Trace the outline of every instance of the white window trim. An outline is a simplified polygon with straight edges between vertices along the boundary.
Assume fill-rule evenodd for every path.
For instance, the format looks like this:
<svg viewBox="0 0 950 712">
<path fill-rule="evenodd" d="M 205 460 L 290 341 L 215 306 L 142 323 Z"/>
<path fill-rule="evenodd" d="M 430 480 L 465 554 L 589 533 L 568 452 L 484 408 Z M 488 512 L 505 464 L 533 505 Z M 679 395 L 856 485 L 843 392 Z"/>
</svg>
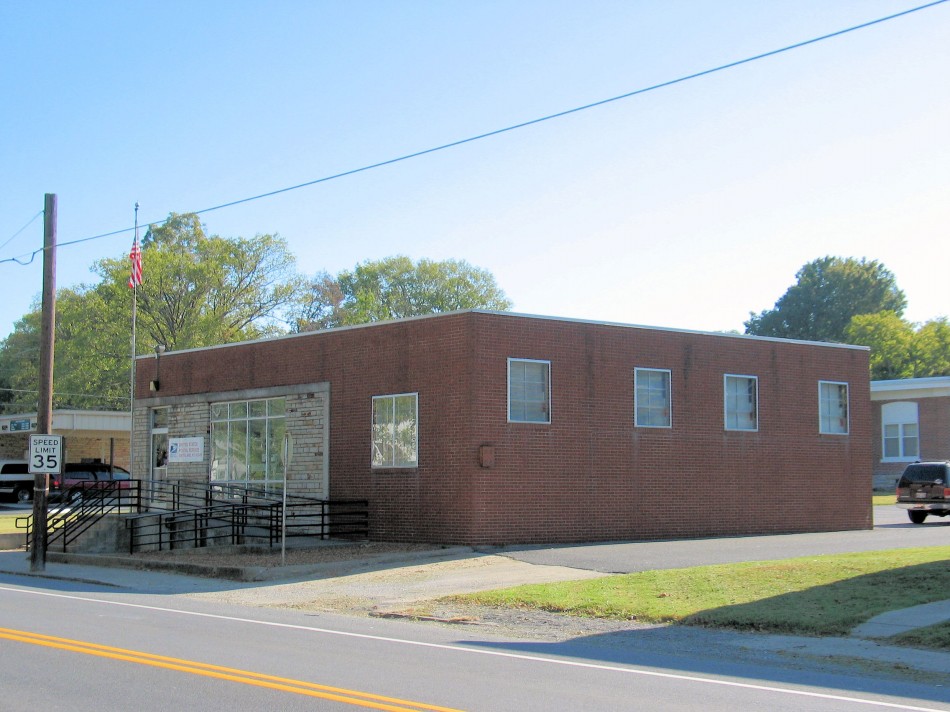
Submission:
<svg viewBox="0 0 950 712">
<path fill-rule="evenodd" d="M 507 422 L 516 424 L 527 425 L 548 425 L 552 423 L 553 397 L 551 386 L 551 361 L 546 360 L 508 357 L 507 362 L 507 399 L 506 414 Z M 511 367 L 512 363 L 541 363 L 547 365 L 546 373 L 547 379 L 545 383 L 547 399 L 547 420 L 511 420 Z"/>
<path fill-rule="evenodd" d="M 920 433 L 919 404 L 914 401 L 894 401 L 882 405 L 881 416 L 881 443 L 881 463 L 906 463 L 918 461 L 920 457 Z M 898 426 L 900 430 L 898 438 L 901 451 L 903 451 L 904 439 L 904 427 L 908 425 L 915 425 L 917 429 L 917 445 L 918 455 L 901 455 L 894 457 L 885 457 L 886 427 L 890 426 Z M 887 411 L 899 413 L 896 420 L 889 420 L 884 417 Z M 908 420 L 911 409 L 914 413 L 914 421 Z"/>
<path fill-rule="evenodd" d="M 218 428 L 224 427 L 229 448 L 230 447 L 233 427 L 236 423 L 245 423 L 245 443 L 242 463 L 245 469 L 244 477 L 235 479 L 228 478 L 212 479 L 212 483 L 221 484 L 231 483 L 253 487 L 262 487 L 267 491 L 283 485 L 283 468 L 272 470 L 268 467 L 273 460 L 272 453 L 281 452 L 283 446 L 282 442 L 272 442 L 267 434 L 270 422 L 283 419 L 285 429 L 287 420 L 286 405 L 286 396 L 281 395 L 261 398 L 240 398 L 209 403 L 209 437 L 210 443 L 209 464 L 213 476 L 217 461 L 215 447 L 215 435 Z M 263 444 L 264 478 L 251 478 L 250 462 L 251 444 L 250 424 L 253 422 L 263 422 L 265 435 Z M 270 402 L 279 400 L 284 402 L 285 410 L 278 414 L 270 414 Z M 245 416 L 238 417 L 231 415 L 231 405 L 245 404 Z M 251 403 L 264 403 L 264 415 L 251 415 Z M 226 406 L 227 414 L 223 417 L 213 415 L 215 407 Z M 224 466 L 227 475 L 231 464 L 229 460 Z"/>
<path fill-rule="evenodd" d="M 418 392 L 405 392 L 407 393 L 388 394 L 377 396 L 372 396 L 372 409 L 370 415 L 370 432 L 371 450 L 370 455 L 371 469 L 376 470 L 388 470 L 399 469 L 403 470 L 418 469 L 420 457 L 419 446 L 419 396 Z M 416 456 L 415 462 L 408 464 L 382 464 L 378 465 L 373 463 L 373 454 L 372 449 L 374 445 L 373 424 L 373 412 L 375 412 L 375 402 L 378 400 L 392 400 L 394 403 L 396 398 L 408 396 L 414 397 L 414 419 L 415 425 L 414 438 L 414 448 Z"/>
<path fill-rule="evenodd" d="M 723 375 L 723 422 L 725 431 L 734 432 L 745 432 L 750 433 L 759 431 L 760 410 L 759 409 L 759 400 L 758 377 L 754 375 L 746 374 L 736 374 L 728 373 Z M 729 378 L 740 378 L 755 381 L 755 428 L 742 428 L 730 427 L 728 424 L 729 416 L 728 403 L 728 388 L 727 384 Z"/>
<path fill-rule="evenodd" d="M 647 367 L 634 367 L 634 424 L 636 428 L 672 429 L 672 374 L 670 369 L 655 368 Z M 669 424 L 664 425 L 642 424 L 638 422 L 638 414 L 639 412 L 637 375 L 641 372 L 653 372 L 666 373 L 668 378 L 668 398 L 667 407 Z"/>
<path fill-rule="evenodd" d="M 850 387 L 848 382 L 841 382 L 825 380 L 819 380 L 818 385 L 819 413 L 819 433 L 823 435 L 842 436 L 850 436 Z M 823 414 L 821 409 L 822 403 L 822 385 L 845 386 L 846 392 L 846 401 L 845 405 L 846 413 L 846 422 L 844 432 L 830 432 L 823 429 Z"/>
</svg>

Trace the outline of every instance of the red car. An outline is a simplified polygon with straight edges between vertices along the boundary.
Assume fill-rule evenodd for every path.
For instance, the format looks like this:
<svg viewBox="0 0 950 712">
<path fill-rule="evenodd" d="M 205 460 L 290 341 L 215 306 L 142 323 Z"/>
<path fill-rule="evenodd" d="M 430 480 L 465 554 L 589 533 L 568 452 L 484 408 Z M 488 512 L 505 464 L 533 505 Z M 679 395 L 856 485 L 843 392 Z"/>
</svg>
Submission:
<svg viewBox="0 0 950 712">
<path fill-rule="evenodd" d="M 92 496 L 95 491 L 114 486 L 110 483 L 116 482 L 115 487 L 128 490 L 131 486 L 131 474 L 123 468 L 102 463 L 67 463 L 55 489 L 55 496 L 59 498 L 65 496 L 74 502 Z M 51 497 L 54 497 L 54 488 L 51 482 Z"/>
</svg>

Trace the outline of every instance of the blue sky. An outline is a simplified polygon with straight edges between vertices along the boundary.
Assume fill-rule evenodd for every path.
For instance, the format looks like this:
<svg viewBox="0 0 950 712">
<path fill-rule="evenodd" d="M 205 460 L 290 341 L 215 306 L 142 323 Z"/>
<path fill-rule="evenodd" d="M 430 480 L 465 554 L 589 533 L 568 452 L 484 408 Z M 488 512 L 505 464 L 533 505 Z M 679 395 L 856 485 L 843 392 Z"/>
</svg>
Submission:
<svg viewBox="0 0 950 712">
<path fill-rule="evenodd" d="M 390 255 L 466 260 L 493 272 L 519 312 L 702 330 L 739 330 L 750 312 L 770 308 L 806 262 L 828 254 L 879 259 L 891 270 L 908 296 L 907 318 L 922 321 L 950 313 L 946 274 L 950 213 L 950 2 L 818 44 L 457 148 L 203 215 L 209 232 L 232 237 L 276 232 L 287 239 L 303 273 L 335 272 Z M 647 87 L 914 7 L 923 2 L 884 0 L 440 1 L 303 1 L 20 2 L 0 1 L 0 260 L 26 256 L 42 244 L 42 218 L 14 237 L 42 208 L 44 192 L 58 194 L 60 243 L 131 227 L 137 201 L 143 223 L 284 188 Z M 0 337 L 8 334 L 42 289 L 41 259 L 26 266 L 1 261 Z M 57 286 L 90 282 L 92 261 L 128 252 L 130 233 L 59 249 Z"/>
</svg>

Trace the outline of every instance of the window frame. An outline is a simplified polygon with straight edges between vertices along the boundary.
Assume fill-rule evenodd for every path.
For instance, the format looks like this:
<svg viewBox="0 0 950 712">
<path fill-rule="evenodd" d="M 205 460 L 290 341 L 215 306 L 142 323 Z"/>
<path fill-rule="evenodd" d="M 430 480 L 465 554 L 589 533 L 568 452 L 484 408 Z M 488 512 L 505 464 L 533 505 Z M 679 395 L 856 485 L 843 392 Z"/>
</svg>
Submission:
<svg viewBox="0 0 950 712">
<path fill-rule="evenodd" d="M 509 357 L 507 361 L 507 423 L 519 424 L 551 425 L 552 420 L 551 361 L 547 360 Z M 512 418 L 512 403 L 527 403 L 536 401 L 512 401 L 512 365 L 516 363 L 544 364 L 545 368 L 545 398 L 543 402 L 543 409 L 546 414 L 546 420 L 520 419 Z"/>
<path fill-rule="evenodd" d="M 419 396 L 418 392 L 403 393 L 372 396 L 371 411 L 370 463 L 373 470 L 384 470 L 397 469 L 401 470 L 418 469 L 420 460 L 419 443 Z M 413 449 L 415 457 L 415 461 L 397 464 L 395 459 L 396 447 L 396 427 L 393 428 L 390 446 L 393 456 L 391 462 L 377 464 L 375 454 L 378 448 L 376 434 L 376 403 L 388 400 L 392 403 L 393 424 L 395 425 L 396 399 L 413 397 Z"/>
<path fill-rule="evenodd" d="M 823 435 L 835 435 L 848 436 L 850 433 L 850 387 L 848 382 L 844 382 L 825 380 L 818 380 L 819 408 L 819 433 Z M 830 411 L 826 412 L 825 405 L 836 399 L 825 398 L 823 390 L 827 386 L 844 387 L 845 391 L 844 406 L 844 430 L 840 430 L 825 429 L 826 419 L 829 423 L 835 420 L 842 420 L 840 415 L 835 416 Z M 838 402 L 840 407 L 840 398 Z"/>
<path fill-rule="evenodd" d="M 166 479 L 167 469 L 170 411 L 170 406 L 158 406 L 150 409 L 149 415 L 150 431 L 149 444 L 150 442 L 148 476 L 150 481 L 160 481 Z"/>
<path fill-rule="evenodd" d="M 209 477 L 211 484 L 232 484 L 263 488 L 265 492 L 279 491 L 284 484 L 283 440 L 287 430 L 286 396 L 272 396 L 263 398 L 239 399 L 209 403 L 209 440 L 210 448 Z M 234 466 L 243 467 L 243 477 L 234 479 L 232 470 Z M 233 455 L 239 454 L 236 446 L 244 439 L 241 456 L 232 462 Z M 259 448 L 252 440 L 255 434 L 262 434 Z M 220 458 L 222 447 L 226 456 L 223 464 Z M 274 424 L 280 421 L 280 429 L 275 429 Z"/>
<path fill-rule="evenodd" d="M 759 432 L 759 400 L 758 377 L 750 374 L 736 374 L 728 373 L 723 375 L 723 404 L 724 430 L 731 432 Z M 750 428 L 739 427 L 730 425 L 730 402 L 729 383 L 730 379 L 743 379 L 754 383 L 755 389 L 755 395 L 752 412 L 754 415 L 754 427 Z M 737 408 L 734 412 L 737 417 L 740 412 Z M 736 419 L 738 424 L 738 416 Z"/>
<path fill-rule="evenodd" d="M 920 459 L 920 428 L 919 405 L 916 401 L 895 401 L 881 404 L 881 462 L 898 463 L 914 462 Z M 897 455 L 887 456 L 887 428 L 890 426 L 898 428 L 898 433 L 896 439 L 899 451 Z M 916 429 L 916 433 L 913 437 L 916 446 L 914 454 L 907 454 L 905 446 L 908 439 L 906 431 L 908 426 L 912 426 Z M 913 419 L 908 418 L 913 410 Z"/>
<path fill-rule="evenodd" d="M 672 429 L 672 374 L 671 369 L 667 369 L 648 367 L 634 367 L 634 426 L 638 428 L 647 428 Z M 640 423 L 640 403 L 639 403 L 640 391 L 639 374 L 642 373 L 656 373 L 665 374 L 666 378 L 665 385 L 665 400 L 666 424 Z M 648 407 L 652 408 L 652 406 L 643 406 Z"/>
</svg>

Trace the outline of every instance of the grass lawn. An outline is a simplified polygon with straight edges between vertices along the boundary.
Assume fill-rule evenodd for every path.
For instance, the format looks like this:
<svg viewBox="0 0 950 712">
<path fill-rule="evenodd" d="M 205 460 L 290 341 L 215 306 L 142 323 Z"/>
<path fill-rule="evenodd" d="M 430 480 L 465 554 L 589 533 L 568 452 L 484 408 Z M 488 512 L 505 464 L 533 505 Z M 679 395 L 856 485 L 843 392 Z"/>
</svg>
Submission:
<svg viewBox="0 0 950 712">
<path fill-rule="evenodd" d="M 945 651 L 950 651 L 950 621 L 935 625 L 915 630 L 887 639 L 891 643 L 918 648 L 928 648 Z"/>
<path fill-rule="evenodd" d="M 882 612 L 947 598 L 950 587 L 950 546 L 944 546 L 798 558 L 794 559 L 654 571 L 589 580 L 525 586 L 461 596 L 458 600 L 490 605 L 532 608 L 576 615 L 653 622 L 659 622 L 815 636 L 847 634 L 852 628 Z"/>
<path fill-rule="evenodd" d="M 0 534 L 24 532 L 15 528 L 15 521 L 18 516 L 26 516 L 32 513 L 27 510 L 13 512 L 0 514 Z"/>
<path fill-rule="evenodd" d="M 896 504 L 896 495 L 892 494 L 887 495 L 872 495 L 872 504 L 875 506 L 888 505 L 892 505 Z"/>
</svg>

